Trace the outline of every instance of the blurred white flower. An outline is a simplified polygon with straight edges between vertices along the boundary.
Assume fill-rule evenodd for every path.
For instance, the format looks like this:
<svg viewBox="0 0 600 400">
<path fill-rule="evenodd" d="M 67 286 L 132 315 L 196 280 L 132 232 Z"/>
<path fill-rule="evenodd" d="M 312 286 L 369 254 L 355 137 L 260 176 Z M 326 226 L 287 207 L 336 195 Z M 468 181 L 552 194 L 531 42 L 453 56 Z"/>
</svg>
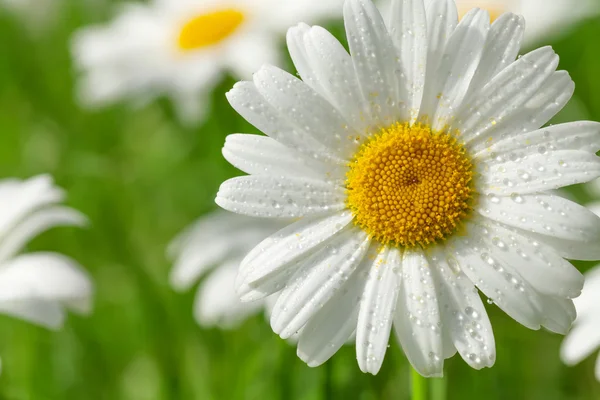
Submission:
<svg viewBox="0 0 600 400">
<path fill-rule="evenodd" d="M 480 8 L 488 10 L 493 21 L 505 12 L 511 12 L 523 16 L 527 22 L 524 41 L 525 48 L 534 44 L 545 44 L 550 39 L 563 33 L 568 27 L 581 20 L 597 14 L 600 9 L 600 4 L 594 0 L 491 0 L 455 0 L 460 18 L 473 8 Z M 382 6 L 384 16 L 388 11 L 392 0 L 383 0 Z M 431 0 L 426 1 L 431 4 Z"/>
<path fill-rule="evenodd" d="M 566 365 L 573 365 L 577 364 L 600 348 L 600 264 L 585 274 L 585 283 L 581 295 L 577 298 L 573 300 L 577 311 L 577 318 L 573 328 L 563 342 L 561 349 L 561 358 Z M 593 212 L 600 216 L 600 201 L 587 205 Z M 600 381 L 600 357 L 599 355 L 596 362 L 595 375 L 598 381 Z"/>
<path fill-rule="evenodd" d="M 341 9 L 341 0 L 303 0 L 291 1 L 269 0 L 154 0 L 147 4 L 130 4 L 122 8 L 118 16 L 108 25 L 86 27 L 75 33 L 72 45 L 72 53 L 78 68 L 82 74 L 79 86 L 79 97 L 83 104 L 91 107 L 104 105 L 126 98 L 142 103 L 160 95 L 170 96 L 183 121 L 196 123 L 207 111 L 207 98 L 224 71 L 232 72 L 236 77 L 247 78 L 264 62 L 279 63 L 278 41 L 289 25 L 295 22 L 323 18 Z"/>
<path fill-rule="evenodd" d="M 175 261 L 170 277 L 172 287 L 179 291 L 187 290 L 191 286 L 203 275 L 210 272 L 204 281 L 199 285 L 194 304 L 194 317 L 200 325 L 206 327 L 216 326 L 223 329 L 235 328 L 248 317 L 265 309 L 269 310 L 274 302 L 267 299 L 255 302 L 242 303 L 235 291 L 235 281 L 239 265 L 246 254 L 259 243 L 283 226 L 276 221 L 251 218 L 223 211 L 217 211 L 201 218 L 173 241 L 168 250 L 169 257 Z"/>
<path fill-rule="evenodd" d="M 58 205 L 64 198 L 64 192 L 53 184 L 52 178 L 46 175 L 42 175 L 24 181 L 13 179 L 0 181 L 0 312 L 52 329 L 61 328 L 67 310 L 82 314 L 91 312 L 92 283 L 87 273 L 74 261 L 58 253 L 42 252 L 19 254 L 26 244 L 37 235 L 55 226 L 80 226 L 86 224 L 86 218 L 78 212 L 70 208 Z"/>
</svg>

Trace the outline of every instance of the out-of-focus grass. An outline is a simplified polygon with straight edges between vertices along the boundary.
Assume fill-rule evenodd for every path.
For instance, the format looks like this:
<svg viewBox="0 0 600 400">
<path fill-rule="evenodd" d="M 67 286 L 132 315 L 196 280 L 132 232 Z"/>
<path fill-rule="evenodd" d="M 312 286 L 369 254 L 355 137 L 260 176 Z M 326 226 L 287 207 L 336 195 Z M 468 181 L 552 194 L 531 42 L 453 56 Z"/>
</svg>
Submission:
<svg viewBox="0 0 600 400">
<path fill-rule="evenodd" d="M 69 36 L 76 27 L 107 18 L 109 7 L 101 2 L 64 2 L 61 21 L 42 34 L 32 35 L 19 20 L 6 14 L 0 15 L 0 176 L 28 176 L 49 171 L 68 192 L 69 204 L 90 216 L 90 229 L 59 228 L 40 236 L 28 248 L 61 251 L 75 258 L 93 274 L 97 289 L 95 313 L 87 319 L 71 315 L 63 332 L 50 332 L 7 317 L 0 317 L 0 353 L 3 363 L 0 398 L 13 400 L 80 399 L 134 400 L 157 399 L 404 399 L 409 397 L 408 365 L 394 339 L 381 372 L 376 378 L 359 372 L 352 347 L 342 349 L 328 364 L 312 370 L 296 358 L 294 347 L 275 337 L 262 317 L 253 318 L 236 331 L 200 330 L 191 317 L 193 290 L 182 296 L 171 291 L 166 280 L 169 266 L 163 251 L 172 237 L 201 214 L 214 208 L 213 199 L 220 182 L 238 173 L 221 158 L 220 149 L 227 133 L 256 131 L 232 111 L 222 95 L 234 82 L 227 78 L 215 92 L 209 121 L 194 130 L 177 124 L 167 101 L 159 101 L 139 111 L 120 105 L 94 114 L 80 110 L 73 101 L 73 74 L 68 51 Z M 593 380 L 593 359 L 575 368 L 565 368 L 557 358 L 561 337 L 545 332 L 532 332 L 514 322 L 493 306 L 488 306 L 498 347 L 498 360 L 491 370 L 473 371 L 457 356 L 447 362 L 448 399 L 600 399 L 600 385 Z M 556 120 L 600 119 L 600 18 L 583 23 L 562 39 L 552 43 L 561 57 L 561 68 L 568 70 L 577 84 L 576 99 Z M 585 192 L 577 188 L 572 191 L 582 201 L 590 200 Z M 578 263 L 584 270 L 591 264 Z"/>
</svg>

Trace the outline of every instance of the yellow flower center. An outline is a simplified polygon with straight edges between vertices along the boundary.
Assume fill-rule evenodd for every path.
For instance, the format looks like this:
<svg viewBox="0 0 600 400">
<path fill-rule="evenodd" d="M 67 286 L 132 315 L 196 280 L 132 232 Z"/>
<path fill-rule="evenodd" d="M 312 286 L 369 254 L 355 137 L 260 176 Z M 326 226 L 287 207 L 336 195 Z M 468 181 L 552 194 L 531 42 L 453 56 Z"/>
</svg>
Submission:
<svg viewBox="0 0 600 400">
<path fill-rule="evenodd" d="M 178 39 L 178 45 L 181 50 L 194 50 L 205 47 L 214 45 L 222 41 L 234 33 L 244 21 L 244 14 L 238 10 L 232 9 L 220 10 L 196 16 L 186 22 L 181 29 Z"/>
<path fill-rule="evenodd" d="M 382 244 L 406 247 L 425 246 L 444 239 L 455 232 L 470 210 L 474 192 L 472 186 L 474 174 L 471 162 L 464 148 L 453 135 L 432 132 L 429 126 L 423 125 L 396 124 L 383 130 L 361 146 L 354 160 L 350 163 L 346 181 L 347 204 L 354 214 L 356 224 Z"/>
</svg>

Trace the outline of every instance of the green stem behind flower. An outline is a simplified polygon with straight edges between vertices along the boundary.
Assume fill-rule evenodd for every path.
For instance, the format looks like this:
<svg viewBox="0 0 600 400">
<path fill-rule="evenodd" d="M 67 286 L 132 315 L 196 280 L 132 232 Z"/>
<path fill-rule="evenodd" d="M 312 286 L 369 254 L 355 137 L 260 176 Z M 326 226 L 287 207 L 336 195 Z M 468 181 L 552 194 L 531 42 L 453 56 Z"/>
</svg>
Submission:
<svg viewBox="0 0 600 400">
<path fill-rule="evenodd" d="M 412 393 L 411 400 L 427 400 L 427 379 L 422 376 L 415 370 L 411 367 L 411 389 Z"/>
<path fill-rule="evenodd" d="M 431 396 L 431 400 L 446 400 L 447 396 L 447 380 L 444 378 L 429 379 L 430 384 Z"/>
</svg>

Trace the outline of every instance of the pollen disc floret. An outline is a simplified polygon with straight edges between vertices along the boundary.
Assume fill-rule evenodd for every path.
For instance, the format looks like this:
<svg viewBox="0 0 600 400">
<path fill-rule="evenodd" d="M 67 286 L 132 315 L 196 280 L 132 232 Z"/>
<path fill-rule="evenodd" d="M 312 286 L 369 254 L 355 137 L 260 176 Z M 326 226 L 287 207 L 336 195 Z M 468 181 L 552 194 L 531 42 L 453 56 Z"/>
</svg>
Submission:
<svg viewBox="0 0 600 400">
<path fill-rule="evenodd" d="M 348 205 L 355 215 L 357 224 L 380 242 L 404 247 L 423 246 L 442 239 L 453 233 L 469 211 L 473 194 L 472 184 L 473 178 L 472 165 L 462 145 L 451 135 L 444 133 L 434 133 L 427 125 L 396 124 L 383 130 L 362 146 L 351 165 L 347 175 Z"/>
</svg>

